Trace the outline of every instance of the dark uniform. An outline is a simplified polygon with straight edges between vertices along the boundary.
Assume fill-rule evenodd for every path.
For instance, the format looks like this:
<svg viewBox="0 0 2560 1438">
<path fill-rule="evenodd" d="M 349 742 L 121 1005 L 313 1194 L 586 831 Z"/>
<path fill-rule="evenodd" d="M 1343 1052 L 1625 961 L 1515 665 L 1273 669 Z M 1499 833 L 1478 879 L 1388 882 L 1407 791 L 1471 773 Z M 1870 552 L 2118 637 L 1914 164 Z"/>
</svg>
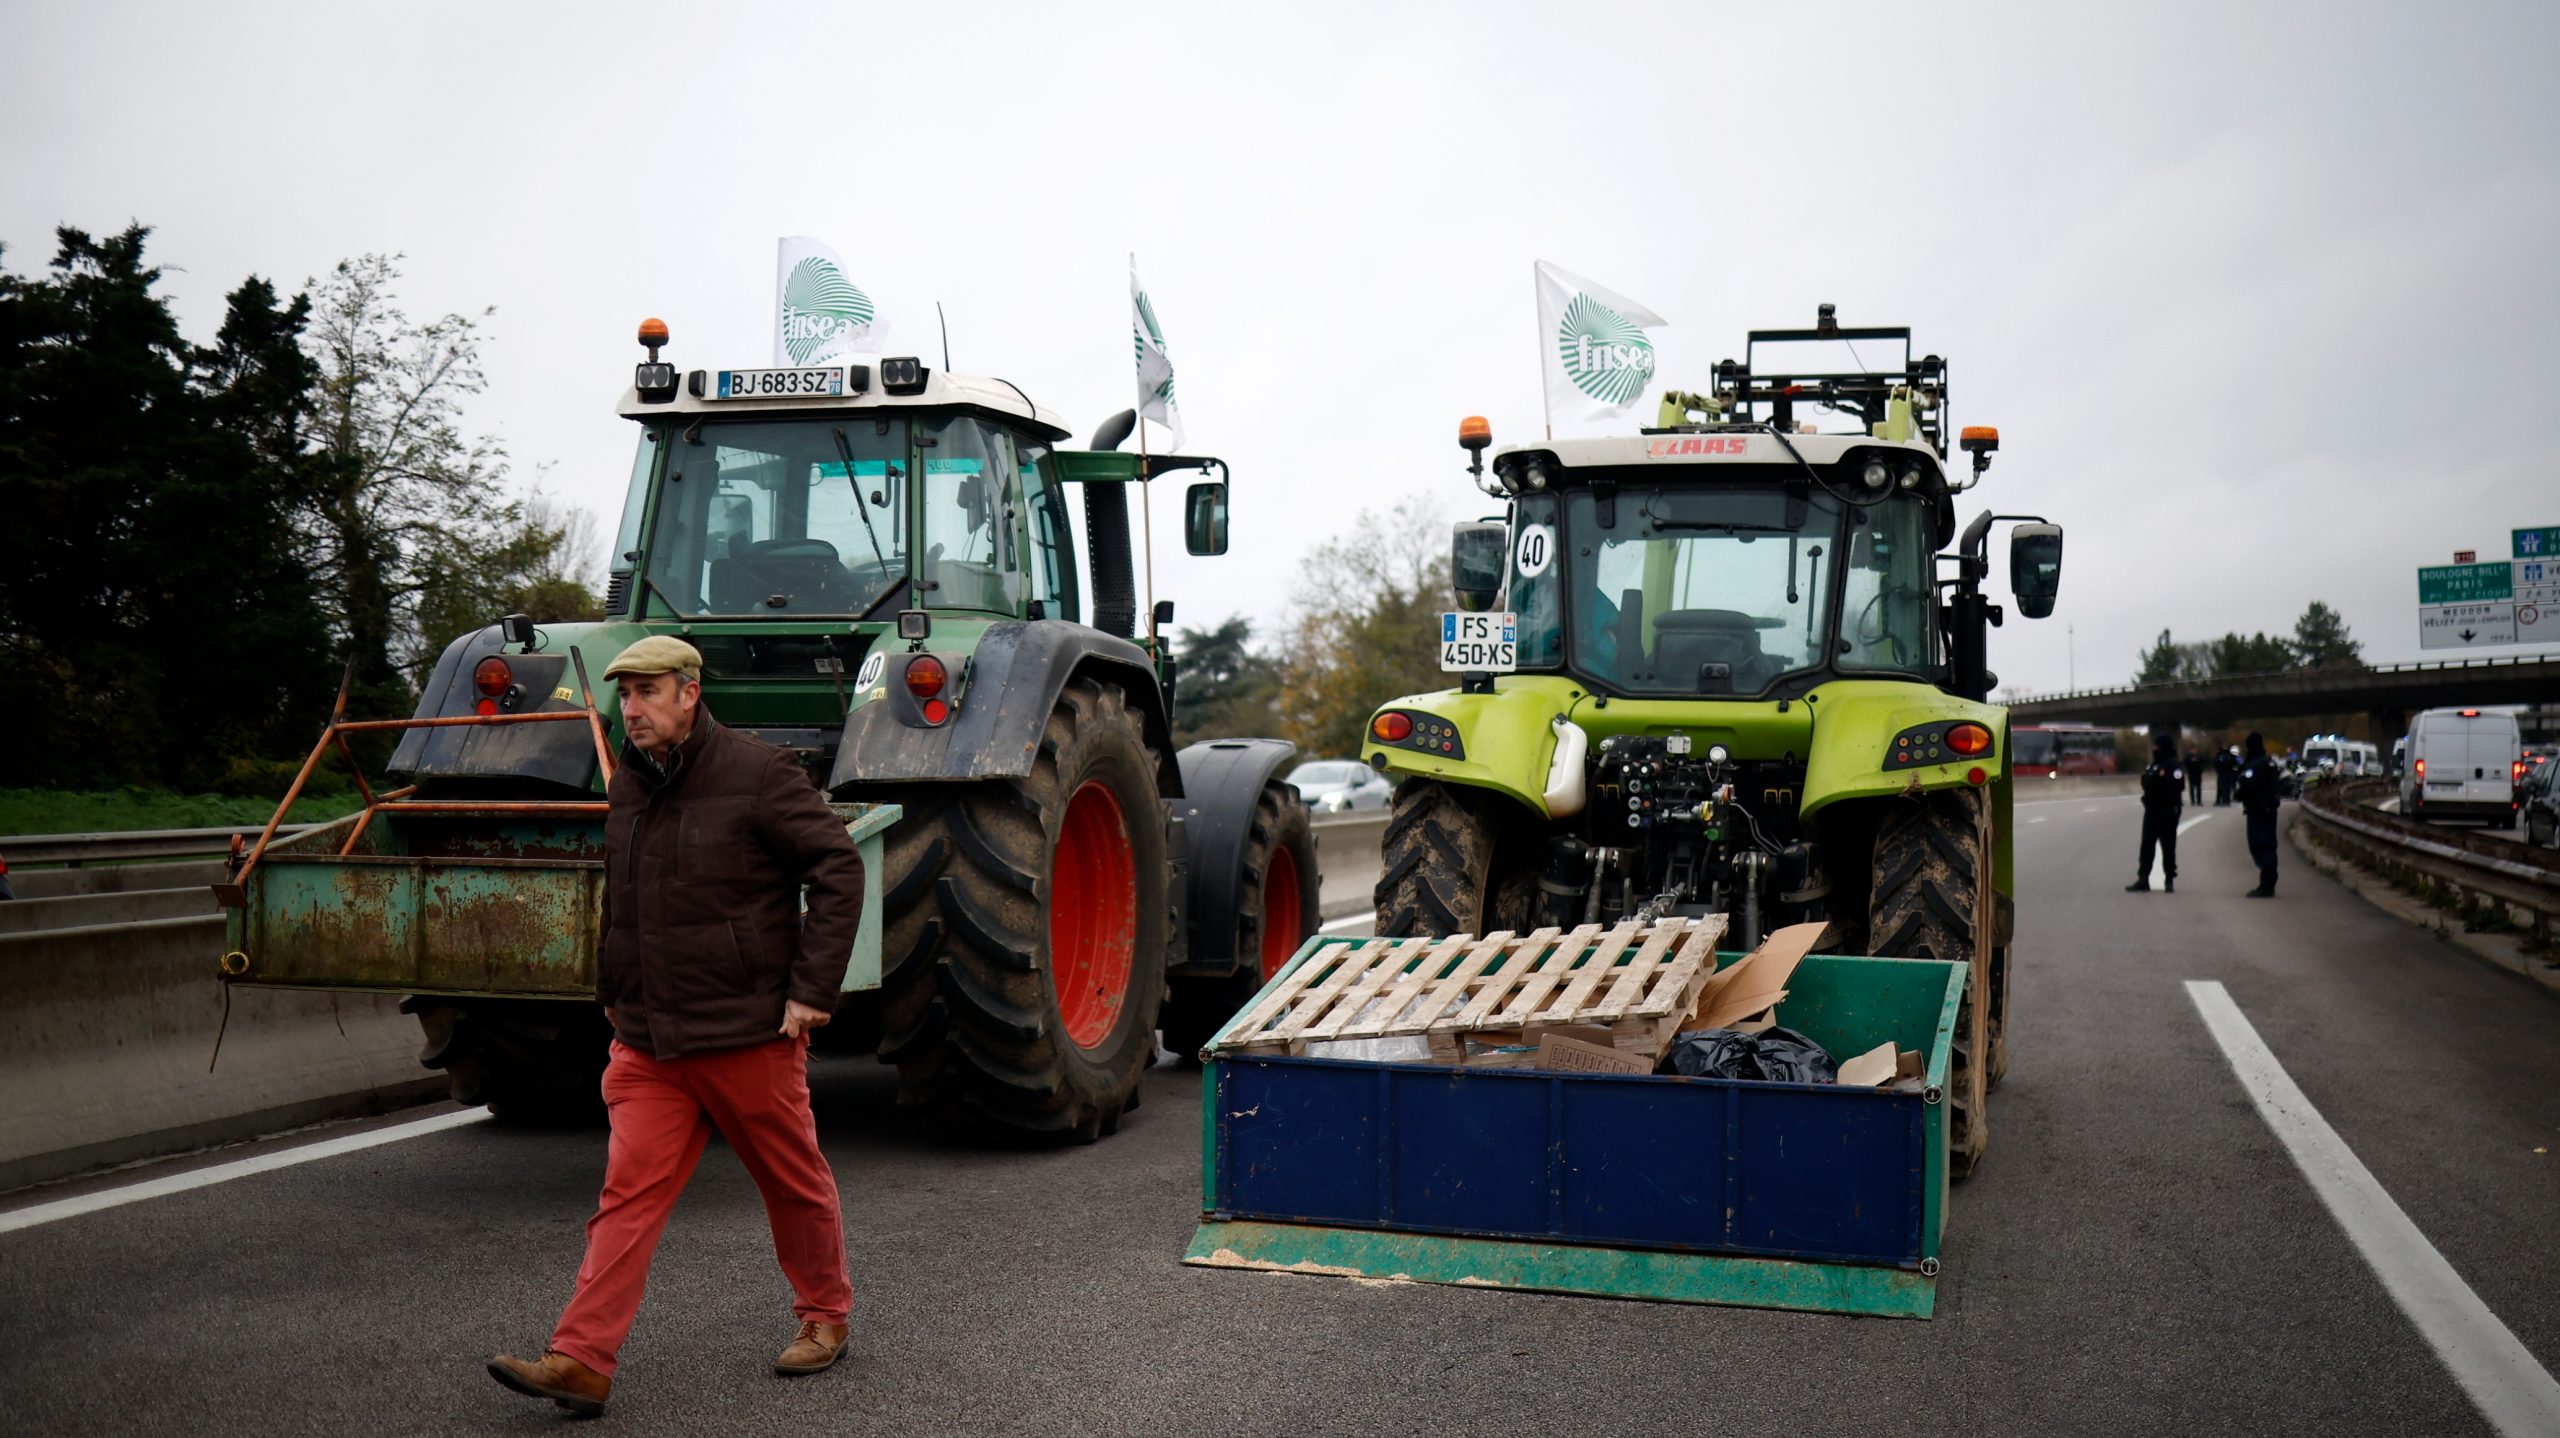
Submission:
<svg viewBox="0 0 2560 1438">
<path fill-rule="evenodd" d="M 2261 735 L 2252 732 L 2247 738 L 2247 755 L 2241 766 L 2236 787 L 2244 811 L 2249 851 L 2260 873 L 2260 887 L 2248 892 L 2250 897 L 2273 897 L 2278 867 L 2276 823 L 2280 802 L 2281 767 L 2266 753 Z"/>
<path fill-rule="evenodd" d="M 2216 793 L 2215 802 L 2217 806 L 2227 806 L 2231 801 L 2231 792 L 2241 764 L 2227 747 L 2217 749 L 2213 761 L 2216 774 Z"/>
<path fill-rule="evenodd" d="M 2164 877 L 2164 891 L 2173 892 L 2177 868 L 2175 854 L 2178 825 L 2187 784 L 2175 751 L 2164 743 L 2155 749 L 2151 763 L 2141 774 L 2143 819 L 2137 879 L 2126 888 L 2128 892 L 2148 892 L 2155 847 L 2159 851 Z"/>
<path fill-rule="evenodd" d="M 2193 748 L 2187 751 L 2183 763 L 2188 785 L 2188 802 L 2200 805 L 2203 799 L 2202 786 L 2205 765 L 2203 760 Z"/>
</svg>

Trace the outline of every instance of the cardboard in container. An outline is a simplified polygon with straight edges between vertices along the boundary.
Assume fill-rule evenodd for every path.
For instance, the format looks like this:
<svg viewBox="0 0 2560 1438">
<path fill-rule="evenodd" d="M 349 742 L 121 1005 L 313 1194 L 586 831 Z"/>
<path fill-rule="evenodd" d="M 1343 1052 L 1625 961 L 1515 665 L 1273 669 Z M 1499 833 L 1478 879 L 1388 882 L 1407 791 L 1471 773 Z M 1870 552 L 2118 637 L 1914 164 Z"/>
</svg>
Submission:
<svg viewBox="0 0 2560 1438">
<path fill-rule="evenodd" d="M 1916 1051 L 1900 1050 L 1890 1040 L 1837 1066 L 1837 1083 L 1842 1086 L 1863 1087 L 1881 1087 L 1904 1080 L 1918 1082 L 1924 1071 L 1923 1056 Z"/>
<path fill-rule="evenodd" d="M 1550 1031 L 1539 1040 L 1536 1068 L 1567 1072 L 1618 1074 L 1650 1074 L 1656 1065 L 1642 1056 L 1623 1052 L 1607 1042 L 1594 1043 Z"/>
<path fill-rule="evenodd" d="M 1787 982 L 1826 926 L 1821 921 L 1790 926 L 1772 932 L 1755 951 L 1713 976 L 1699 994 L 1687 1021 L 1680 1026 L 1683 1031 L 1735 1027 L 1739 1022 L 1764 1013 L 1785 997 Z"/>
</svg>

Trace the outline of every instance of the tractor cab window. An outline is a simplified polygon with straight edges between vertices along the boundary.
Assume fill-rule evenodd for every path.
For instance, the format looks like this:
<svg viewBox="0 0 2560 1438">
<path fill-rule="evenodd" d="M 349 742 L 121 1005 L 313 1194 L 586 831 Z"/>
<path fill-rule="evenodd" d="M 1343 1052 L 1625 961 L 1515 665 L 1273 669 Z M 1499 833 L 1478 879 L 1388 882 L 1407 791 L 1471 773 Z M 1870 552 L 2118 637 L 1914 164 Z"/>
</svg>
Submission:
<svg viewBox="0 0 2560 1438">
<path fill-rule="evenodd" d="M 1829 602 L 1842 531 L 1842 506 L 1821 491 L 1728 487 L 1666 489 L 1620 485 L 1606 506 L 1592 490 L 1576 488 L 1565 498 L 1570 615 L 1568 643 L 1578 668 L 1620 693 L 1759 695 L 1783 674 L 1822 666 L 1833 638 Z"/>
<path fill-rule="evenodd" d="M 1073 620 L 1080 617 L 1072 529 L 1062 487 L 1055 478 L 1048 444 L 1028 441 L 1020 446 L 1018 461 L 1019 480 L 1028 522 L 1031 598 L 1041 602 L 1047 618 Z"/>
<path fill-rule="evenodd" d="M 1564 657 L 1560 591 L 1563 567 L 1558 554 L 1557 500 L 1553 494 L 1531 494 L 1516 500 L 1513 518 L 1511 566 L 1508 603 L 1517 618 L 1516 667 L 1524 671 L 1557 669 Z"/>
<path fill-rule="evenodd" d="M 1916 498 L 1894 498 L 1873 506 L 1851 510 L 1846 544 L 1840 644 L 1842 668 L 1893 670 L 1927 675 L 1934 665 L 1932 614 L 1934 569 L 1931 516 L 1927 503 Z"/>
<path fill-rule="evenodd" d="M 1024 585 L 1016 526 L 1019 518 L 1014 498 L 1018 481 L 1014 439 L 1010 434 L 970 417 L 955 417 L 926 425 L 920 442 L 925 480 L 921 495 L 924 559 L 917 576 L 924 603 L 932 607 L 968 609 L 1007 614 L 1019 614 Z"/>
<path fill-rule="evenodd" d="M 859 616 L 897 587 L 906 572 L 906 426 L 902 420 L 854 422 L 711 420 L 666 428 L 668 453 L 647 560 L 648 603 L 689 617 L 798 615 Z"/>
</svg>

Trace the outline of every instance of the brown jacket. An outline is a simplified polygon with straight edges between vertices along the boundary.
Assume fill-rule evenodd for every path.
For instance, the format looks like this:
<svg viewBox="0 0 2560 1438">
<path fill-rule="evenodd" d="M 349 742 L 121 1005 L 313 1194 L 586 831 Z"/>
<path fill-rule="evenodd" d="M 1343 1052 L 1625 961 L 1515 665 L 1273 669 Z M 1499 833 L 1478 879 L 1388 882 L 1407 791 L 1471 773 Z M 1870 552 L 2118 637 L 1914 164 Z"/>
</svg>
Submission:
<svg viewBox="0 0 2560 1438">
<path fill-rule="evenodd" d="M 796 761 L 776 748 L 716 724 L 706 707 L 697 711 L 693 732 L 670 754 L 663 770 L 627 743 L 608 790 L 604 935 L 597 988 L 620 1041 L 662 1060 L 778 1039 L 786 998 L 833 1012 L 858 928 L 865 875 L 855 845 Z"/>
</svg>

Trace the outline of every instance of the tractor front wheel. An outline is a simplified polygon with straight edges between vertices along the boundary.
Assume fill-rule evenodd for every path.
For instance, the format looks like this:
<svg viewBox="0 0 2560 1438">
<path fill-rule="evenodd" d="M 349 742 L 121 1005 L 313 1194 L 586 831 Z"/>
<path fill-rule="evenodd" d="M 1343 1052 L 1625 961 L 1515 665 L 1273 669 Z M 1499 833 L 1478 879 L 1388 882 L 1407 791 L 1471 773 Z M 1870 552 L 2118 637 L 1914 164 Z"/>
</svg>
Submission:
<svg viewBox="0 0 2560 1438">
<path fill-rule="evenodd" d="M 1246 837 L 1236 944 L 1238 964 L 1225 978 L 1176 979 L 1163 1014 L 1164 1043 L 1170 1051 L 1188 1061 L 1277 973 L 1320 926 L 1319 866 L 1310 815 L 1296 789 L 1281 780 L 1264 784 Z"/>
<path fill-rule="evenodd" d="M 882 1058 L 899 1069 L 902 1103 L 920 1111 L 930 1129 L 949 1136 L 1008 1133 L 1088 1142 L 1116 1128 L 1150 1059 L 1165 986 L 1168 868 L 1154 754 L 1147 748 L 1142 720 L 1118 689 L 1081 679 L 1067 685 L 1045 726 L 1029 777 L 908 789 L 892 796 L 907 812 L 885 837 Z"/>
</svg>

